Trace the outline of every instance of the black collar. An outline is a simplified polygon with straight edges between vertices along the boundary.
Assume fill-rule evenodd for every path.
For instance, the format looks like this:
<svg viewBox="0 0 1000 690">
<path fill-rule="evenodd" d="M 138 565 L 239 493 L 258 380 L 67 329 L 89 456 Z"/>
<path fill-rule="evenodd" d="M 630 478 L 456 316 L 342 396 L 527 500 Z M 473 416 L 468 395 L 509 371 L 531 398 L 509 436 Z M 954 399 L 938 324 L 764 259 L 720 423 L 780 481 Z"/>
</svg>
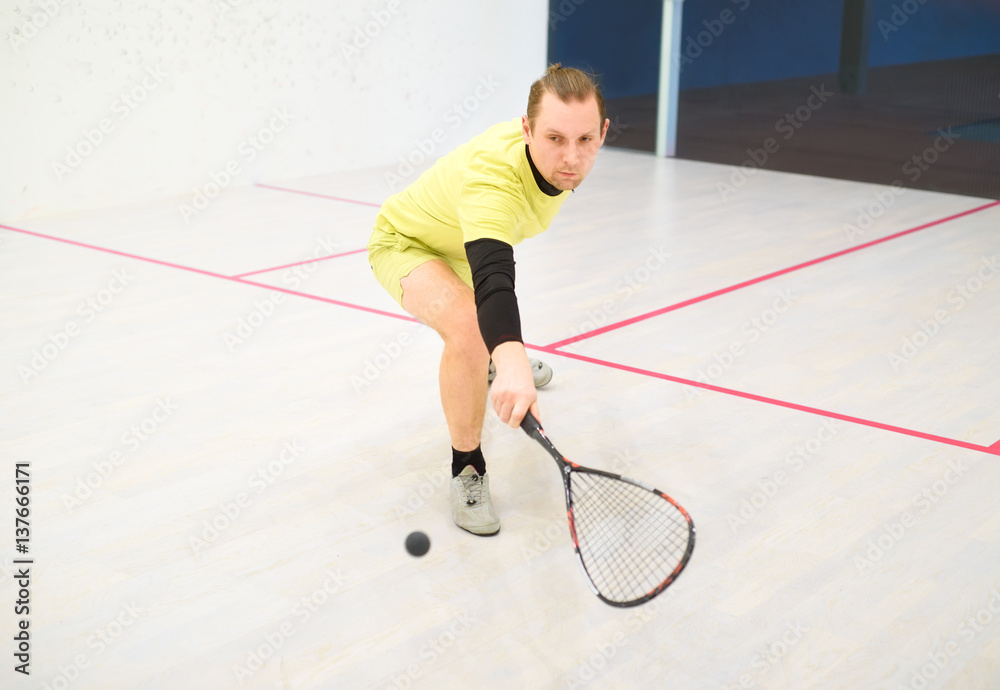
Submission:
<svg viewBox="0 0 1000 690">
<path fill-rule="evenodd" d="M 559 196 L 563 190 L 560 190 L 546 180 L 538 170 L 533 162 L 529 147 L 526 143 L 525 149 L 528 162 L 535 180 L 540 190 L 545 194 L 549 196 Z"/>
</svg>

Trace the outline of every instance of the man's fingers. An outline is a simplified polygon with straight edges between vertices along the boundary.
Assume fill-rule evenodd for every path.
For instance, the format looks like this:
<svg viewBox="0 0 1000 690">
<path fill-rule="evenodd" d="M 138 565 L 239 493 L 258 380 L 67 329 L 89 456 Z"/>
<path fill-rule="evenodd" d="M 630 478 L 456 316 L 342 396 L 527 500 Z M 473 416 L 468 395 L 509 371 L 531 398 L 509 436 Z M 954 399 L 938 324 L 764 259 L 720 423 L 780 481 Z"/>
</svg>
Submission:
<svg viewBox="0 0 1000 690">
<path fill-rule="evenodd" d="M 511 428 L 518 428 L 522 421 L 528 408 L 528 406 L 521 404 L 516 404 L 513 409 L 508 424 Z"/>
<path fill-rule="evenodd" d="M 537 402 L 537 400 L 531 404 L 529 410 L 541 426 L 541 418 Z"/>
<path fill-rule="evenodd" d="M 511 406 L 502 402 L 497 402 L 495 405 L 495 410 L 498 417 L 502 423 L 507 424 L 512 409 Z"/>
<path fill-rule="evenodd" d="M 524 380 L 518 380 L 516 373 L 512 377 L 509 372 L 499 371 L 490 391 L 495 412 L 501 422 L 515 429 L 519 427 L 526 413 L 530 410 L 537 416 L 538 412 L 536 391 L 529 372 L 526 368 Z"/>
</svg>

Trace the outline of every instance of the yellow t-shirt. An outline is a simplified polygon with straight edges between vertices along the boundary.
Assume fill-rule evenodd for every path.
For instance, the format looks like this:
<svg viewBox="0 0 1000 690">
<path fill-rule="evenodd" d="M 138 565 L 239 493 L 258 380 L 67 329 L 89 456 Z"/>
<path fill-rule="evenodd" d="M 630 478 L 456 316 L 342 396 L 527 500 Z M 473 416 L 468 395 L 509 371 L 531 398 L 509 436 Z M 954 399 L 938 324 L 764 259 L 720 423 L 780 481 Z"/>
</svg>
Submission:
<svg viewBox="0 0 1000 690">
<path fill-rule="evenodd" d="M 376 227 L 403 235 L 442 255 L 463 260 L 466 256 L 464 244 L 481 238 L 491 238 L 515 245 L 546 230 L 569 194 L 564 191 L 556 197 L 543 193 L 534 179 L 525 150 L 520 117 L 492 127 L 440 159 L 411 185 L 385 201 L 376 220 Z"/>
</svg>

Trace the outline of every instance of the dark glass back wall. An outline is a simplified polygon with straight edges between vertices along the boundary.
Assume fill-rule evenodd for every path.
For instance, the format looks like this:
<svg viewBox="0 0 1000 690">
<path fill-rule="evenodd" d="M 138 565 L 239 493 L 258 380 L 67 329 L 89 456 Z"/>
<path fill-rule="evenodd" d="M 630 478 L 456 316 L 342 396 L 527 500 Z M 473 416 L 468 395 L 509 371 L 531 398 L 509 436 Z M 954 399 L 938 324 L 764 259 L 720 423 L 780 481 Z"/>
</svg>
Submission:
<svg viewBox="0 0 1000 690">
<path fill-rule="evenodd" d="M 683 158 L 740 165 L 998 199 L 1000 195 L 1000 1 L 983 0 L 685 0 L 681 34 L 680 93 L 677 156 Z M 602 76 L 614 121 L 612 146 L 654 150 L 661 0 L 551 0 L 549 59 L 590 68 Z"/>
<path fill-rule="evenodd" d="M 656 112 L 662 16 L 662 0 L 550 0 L 548 57 L 551 64 L 556 62 L 586 70 L 597 75 L 605 97 L 608 116 L 611 120 L 606 145 L 649 151 L 655 151 Z"/>
</svg>

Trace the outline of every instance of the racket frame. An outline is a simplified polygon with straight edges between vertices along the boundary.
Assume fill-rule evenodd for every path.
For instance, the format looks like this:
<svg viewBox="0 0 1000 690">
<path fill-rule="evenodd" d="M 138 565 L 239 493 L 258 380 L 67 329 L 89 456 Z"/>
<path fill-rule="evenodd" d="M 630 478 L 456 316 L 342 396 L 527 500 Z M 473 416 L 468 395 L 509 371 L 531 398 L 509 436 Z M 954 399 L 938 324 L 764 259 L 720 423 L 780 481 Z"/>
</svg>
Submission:
<svg viewBox="0 0 1000 690">
<path fill-rule="evenodd" d="M 590 588 L 599 599 L 608 605 L 624 608 L 636 606 L 647 602 L 663 592 L 681 573 L 689 561 L 694 547 L 696 533 L 693 521 L 685 509 L 669 496 L 649 485 L 622 475 L 583 466 L 569 460 L 559 452 L 545 433 L 537 419 L 528 411 L 521 423 L 521 428 L 553 457 L 559 467 L 563 482 L 570 533 L 576 558 Z M 596 587 L 583 559 L 576 531 L 570 477 L 573 472 L 601 475 L 616 480 L 626 482 L 657 495 L 669 502 L 684 516 L 689 528 L 689 537 L 685 553 L 672 573 L 653 589 L 641 597 L 624 602 L 616 601 L 607 598 Z"/>
</svg>

